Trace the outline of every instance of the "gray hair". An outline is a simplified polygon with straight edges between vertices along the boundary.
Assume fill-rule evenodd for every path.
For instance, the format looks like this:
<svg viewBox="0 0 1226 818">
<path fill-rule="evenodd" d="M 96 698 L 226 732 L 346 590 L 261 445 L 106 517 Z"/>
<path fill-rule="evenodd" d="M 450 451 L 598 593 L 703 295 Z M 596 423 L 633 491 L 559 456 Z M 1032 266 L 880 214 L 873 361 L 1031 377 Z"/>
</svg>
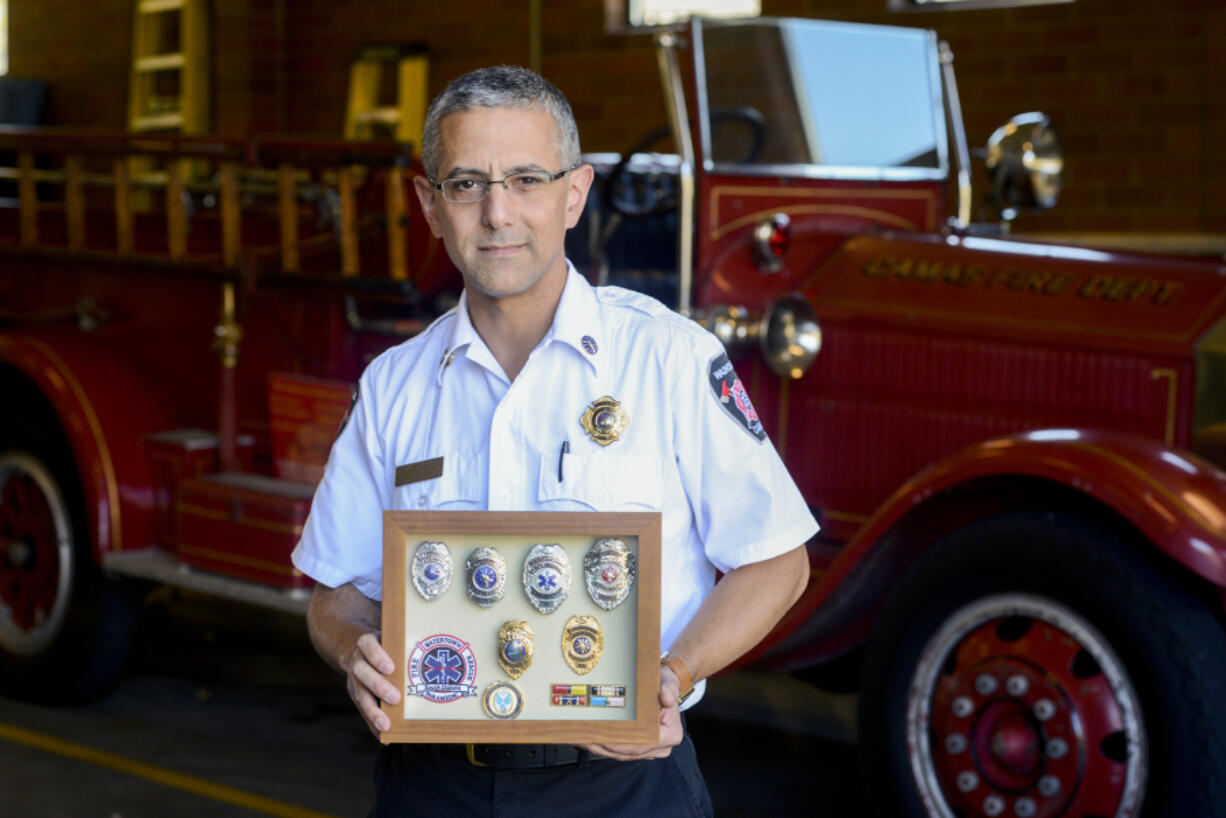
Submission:
<svg viewBox="0 0 1226 818">
<path fill-rule="evenodd" d="M 581 163 L 578 130 L 570 104 L 562 93 L 551 83 L 532 71 L 514 66 L 502 65 L 475 70 L 453 80 L 431 103 L 425 121 L 422 146 L 423 164 L 430 179 L 437 179 L 441 157 L 441 123 L 449 115 L 479 108 L 514 108 L 544 111 L 552 116 L 555 124 L 555 147 L 564 168 Z"/>
</svg>

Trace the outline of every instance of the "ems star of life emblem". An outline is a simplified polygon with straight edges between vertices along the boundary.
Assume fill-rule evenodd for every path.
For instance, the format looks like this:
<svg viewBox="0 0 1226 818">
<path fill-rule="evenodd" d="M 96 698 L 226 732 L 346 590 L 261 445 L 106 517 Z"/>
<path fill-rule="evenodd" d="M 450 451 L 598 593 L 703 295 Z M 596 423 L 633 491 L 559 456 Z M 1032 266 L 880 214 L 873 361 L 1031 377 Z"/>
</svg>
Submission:
<svg viewBox="0 0 1226 818">
<path fill-rule="evenodd" d="M 535 544 L 529 552 L 523 566 L 522 579 L 525 593 L 532 605 L 542 614 L 549 614 L 558 608 L 568 596 L 572 577 L 570 564 L 565 550 L 559 544 Z"/>
<path fill-rule="evenodd" d="M 477 695 L 475 684 L 477 669 L 475 657 L 469 645 L 456 637 L 446 634 L 437 634 L 418 641 L 407 662 L 409 682 L 407 694 L 421 696 L 430 701 L 440 703 L 448 703 L 464 697 Z"/>
</svg>

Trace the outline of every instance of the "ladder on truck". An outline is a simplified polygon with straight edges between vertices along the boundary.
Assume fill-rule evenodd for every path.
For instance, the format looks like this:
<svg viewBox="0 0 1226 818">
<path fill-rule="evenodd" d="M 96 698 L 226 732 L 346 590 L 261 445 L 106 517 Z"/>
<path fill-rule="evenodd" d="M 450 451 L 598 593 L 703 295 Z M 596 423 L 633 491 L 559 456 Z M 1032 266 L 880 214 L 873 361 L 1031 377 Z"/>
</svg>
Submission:
<svg viewBox="0 0 1226 818">
<path fill-rule="evenodd" d="M 208 132 L 208 73 L 209 69 L 207 0 L 135 0 L 133 22 L 132 59 L 129 94 L 128 129 L 134 132 L 161 132 L 196 134 Z"/>
<path fill-rule="evenodd" d="M 351 64 L 344 134 L 346 139 L 378 139 L 390 136 L 396 141 L 412 143 L 420 152 L 427 103 L 428 57 L 424 45 L 383 45 L 364 47 Z M 387 68 L 394 68 L 394 74 L 384 73 Z"/>
</svg>

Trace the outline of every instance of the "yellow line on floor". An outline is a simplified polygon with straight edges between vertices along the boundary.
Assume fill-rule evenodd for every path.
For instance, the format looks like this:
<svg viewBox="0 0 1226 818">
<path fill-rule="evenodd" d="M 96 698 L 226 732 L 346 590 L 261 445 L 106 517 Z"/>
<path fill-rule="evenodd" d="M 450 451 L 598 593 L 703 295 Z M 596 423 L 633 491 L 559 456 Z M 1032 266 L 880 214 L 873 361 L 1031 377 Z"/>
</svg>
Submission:
<svg viewBox="0 0 1226 818">
<path fill-rule="evenodd" d="M 281 818 L 335 818 L 329 815 L 249 793 L 206 780 L 66 741 L 19 727 L 0 723 L 0 738 L 48 752 L 82 761 L 205 797 Z"/>
</svg>

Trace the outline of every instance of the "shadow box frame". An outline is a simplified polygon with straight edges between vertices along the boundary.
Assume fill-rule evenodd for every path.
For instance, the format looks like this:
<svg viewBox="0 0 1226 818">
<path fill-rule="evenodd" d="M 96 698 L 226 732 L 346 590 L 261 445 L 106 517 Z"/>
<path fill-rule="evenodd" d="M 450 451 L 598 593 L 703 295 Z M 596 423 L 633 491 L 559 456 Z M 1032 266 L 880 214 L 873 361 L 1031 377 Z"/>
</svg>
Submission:
<svg viewBox="0 0 1226 818">
<path fill-rule="evenodd" d="M 383 557 L 382 644 L 395 665 L 389 680 L 402 694 L 399 704 L 380 703 L 392 726 L 380 734 L 381 743 L 604 743 L 657 744 L 659 735 L 661 535 L 660 512 L 385 511 L 383 517 Z M 536 543 L 571 537 L 632 537 L 637 539 L 635 629 L 634 717 L 621 720 L 570 718 L 531 719 L 526 712 L 515 719 L 465 718 L 433 719 L 406 717 L 408 615 L 420 609 L 419 596 L 407 577 L 412 553 L 426 539 L 444 539 L 451 535 L 521 536 Z M 465 580 L 464 556 L 454 554 L 450 592 L 463 591 Z M 586 594 L 582 564 L 572 563 L 571 595 Z M 507 594 L 521 590 L 518 566 L 507 565 Z M 538 636 L 536 651 L 550 649 Z M 473 606 L 474 617 L 483 611 Z"/>
</svg>

